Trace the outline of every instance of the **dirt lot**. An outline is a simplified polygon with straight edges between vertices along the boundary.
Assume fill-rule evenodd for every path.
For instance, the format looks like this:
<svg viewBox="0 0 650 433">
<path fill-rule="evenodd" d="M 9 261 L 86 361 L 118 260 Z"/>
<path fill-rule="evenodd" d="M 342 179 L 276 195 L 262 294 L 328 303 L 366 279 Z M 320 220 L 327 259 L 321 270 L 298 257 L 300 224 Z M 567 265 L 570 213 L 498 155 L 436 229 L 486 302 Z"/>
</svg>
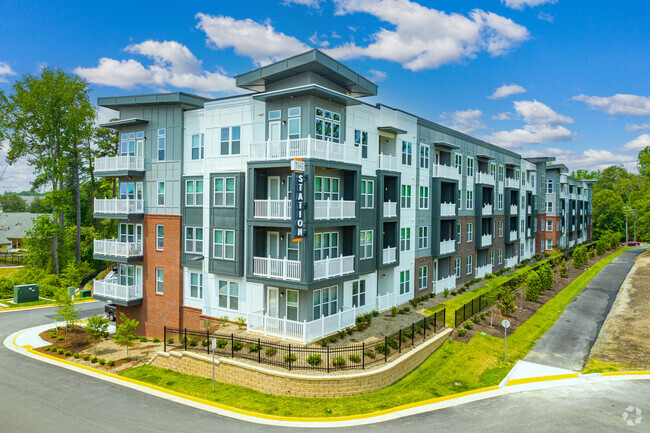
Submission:
<svg viewBox="0 0 650 433">
<path fill-rule="evenodd" d="M 591 351 L 587 367 L 597 367 L 603 363 L 613 363 L 625 368 L 645 370 L 650 369 L 650 249 L 638 257 L 637 261 L 622 285 L 616 300 Z"/>
</svg>

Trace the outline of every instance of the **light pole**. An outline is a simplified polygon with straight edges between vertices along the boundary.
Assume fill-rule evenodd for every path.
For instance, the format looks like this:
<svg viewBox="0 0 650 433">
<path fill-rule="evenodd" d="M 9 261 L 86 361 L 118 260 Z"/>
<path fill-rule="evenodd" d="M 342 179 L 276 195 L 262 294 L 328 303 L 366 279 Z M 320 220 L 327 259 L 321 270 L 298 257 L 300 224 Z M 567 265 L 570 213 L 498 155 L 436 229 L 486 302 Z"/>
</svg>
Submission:
<svg viewBox="0 0 650 433">
<path fill-rule="evenodd" d="M 628 213 L 630 209 L 630 207 L 628 206 L 624 206 L 626 222 L 625 224 L 626 236 L 626 244 L 627 246 L 629 242 L 628 229 Z"/>
</svg>

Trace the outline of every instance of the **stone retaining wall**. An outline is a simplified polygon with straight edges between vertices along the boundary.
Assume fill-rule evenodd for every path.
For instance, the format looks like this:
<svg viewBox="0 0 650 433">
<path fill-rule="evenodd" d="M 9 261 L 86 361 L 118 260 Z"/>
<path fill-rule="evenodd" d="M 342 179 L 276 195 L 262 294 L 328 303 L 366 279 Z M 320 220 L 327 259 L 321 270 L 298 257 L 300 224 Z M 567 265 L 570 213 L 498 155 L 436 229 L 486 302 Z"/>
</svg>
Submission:
<svg viewBox="0 0 650 433">
<path fill-rule="evenodd" d="M 243 386 L 269 394 L 302 397 L 340 397 L 358 395 L 382 389 L 394 383 L 408 374 L 423 362 L 450 336 L 452 329 L 446 328 L 434 337 L 421 344 L 403 355 L 379 368 L 366 371 L 347 371 L 326 375 L 304 375 L 268 369 L 260 365 L 254 365 L 230 358 L 218 357 L 215 363 L 215 380 L 226 383 Z M 184 373 L 208 378 L 212 378 L 212 357 L 191 352 L 159 352 L 148 364 Z"/>
</svg>

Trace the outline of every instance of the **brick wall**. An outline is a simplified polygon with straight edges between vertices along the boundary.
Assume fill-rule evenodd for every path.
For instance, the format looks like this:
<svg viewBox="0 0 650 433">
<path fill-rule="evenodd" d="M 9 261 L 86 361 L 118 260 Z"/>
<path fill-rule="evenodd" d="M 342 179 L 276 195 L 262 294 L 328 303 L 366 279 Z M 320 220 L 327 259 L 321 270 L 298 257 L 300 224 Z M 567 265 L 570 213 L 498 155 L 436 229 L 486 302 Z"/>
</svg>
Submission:
<svg viewBox="0 0 650 433">
<path fill-rule="evenodd" d="M 460 257 L 461 261 L 461 273 L 460 278 L 456 279 L 456 285 L 459 286 L 468 281 L 475 278 L 475 270 L 477 261 L 476 246 L 476 242 L 475 244 L 477 230 L 476 223 L 476 216 L 460 216 L 457 223 L 461 224 L 461 242 L 457 244 L 457 255 L 452 258 L 452 270 L 453 268 L 453 261 L 456 257 Z M 473 237 L 471 242 L 467 242 L 467 223 L 473 223 Z M 473 255 L 472 264 L 472 273 L 468 275 L 467 272 L 467 255 Z"/>
<path fill-rule="evenodd" d="M 494 217 L 495 227 L 493 242 L 494 260 L 493 273 L 501 269 L 505 266 L 505 253 L 506 249 L 505 244 L 506 235 L 505 228 L 505 215 L 495 215 Z M 504 236 L 499 237 L 499 222 L 501 221 L 503 225 L 503 229 L 502 234 Z M 502 249 L 502 262 L 503 263 L 499 264 L 498 257 L 498 253 L 499 249 Z M 488 253 L 488 261 L 489 259 L 489 251 Z"/>
<path fill-rule="evenodd" d="M 414 266 L 414 282 L 415 280 L 414 288 L 414 297 L 418 297 L 428 293 L 432 292 L 434 276 L 433 256 L 427 256 L 426 257 L 416 258 Z M 419 271 L 422 266 L 428 266 L 428 273 L 427 277 L 428 279 L 426 288 L 422 290 L 419 289 Z"/>
<path fill-rule="evenodd" d="M 536 241 L 536 252 L 542 252 L 542 244 L 545 240 L 550 239 L 552 240 L 553 248 L 560 244 L 559 243 L 561 235 L 561 231 L 557 231 L 558 224 L 562 223 L 561 222 L 561 216 L 548 216 L 545 214 L 538 214 L 538 229 Z M 546 225 L 545 221 L 553 221 L 553 231 L 546 231 Z"/>
</svg>

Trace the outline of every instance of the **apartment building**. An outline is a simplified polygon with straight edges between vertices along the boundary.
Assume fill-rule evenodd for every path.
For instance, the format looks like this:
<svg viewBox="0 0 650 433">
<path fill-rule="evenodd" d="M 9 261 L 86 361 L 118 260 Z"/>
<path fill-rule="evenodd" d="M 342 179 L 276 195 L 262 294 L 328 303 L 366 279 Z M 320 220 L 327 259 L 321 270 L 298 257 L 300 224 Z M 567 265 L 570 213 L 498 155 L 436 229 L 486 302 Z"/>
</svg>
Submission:
<svg viewBox="0 0 650 433">
<path fill-rule="evenodd" d="M 574 243 L 590 238 L 590 188 L 549 165 L 553 158 L 523 159 L 520 155 L 393 107 L 364 103 L 364 98 L 377 95 L 378 86 L 316 49 L 237 76 L 236 84 L 248 94 L 212 100 L 182 93 L 99 98 L 99 105 L 119 111 L 119 120 L 104 125 L 119 130 L 120 154 L 96 161 L 96 175 L 119 178 L 118 198 L 95 200 L 95 218 L 119 218 L 119 239 L 95 240 L 95 258 L 119 262 L 118 273 L 94 284 L 95 297 L 119 304 L 119 310 L 141 322 L 141 333 L 160 336 L 164 326 L 198 328 L 202 320 L 245 317 L 248 330 L 306 343 L 353 324 L 357 315 L 398 305 L 423 294 L 442 291 L 516 263 L 541 251 L 538 228 L 546 218 L 546 183 L 549 176 L 570 186 L 566 194 L 582 194 L 587 200 L 566 201 L 566 223 L 575 224 L 578 231 L 569 233 Z"/>
</svg>

